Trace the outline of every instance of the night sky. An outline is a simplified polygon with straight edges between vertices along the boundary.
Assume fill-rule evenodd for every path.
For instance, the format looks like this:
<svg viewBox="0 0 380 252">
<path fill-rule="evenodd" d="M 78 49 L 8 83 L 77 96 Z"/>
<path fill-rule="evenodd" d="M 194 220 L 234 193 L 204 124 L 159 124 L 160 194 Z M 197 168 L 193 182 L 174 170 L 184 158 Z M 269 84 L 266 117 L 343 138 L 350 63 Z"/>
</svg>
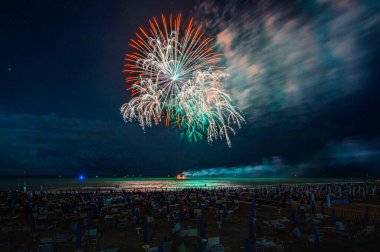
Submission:
<svg viewBox="0 0 380 252">
<path fill-rule="evenodd" d="M 213 168 L 244 169 L 253 167 L 257 176 L 376 176 L 380 175 L 380 85 L 379 80 L 380 8 L 376 1 L 344 1 L 338 4 L 333 1 L 261 1 L 166 1 L 131 0 L 127 1 L 16 1 L 3 2 L 0 13 L 0 173 L 16 175 L 25 172 L 37 175 L 77 174 L 82 172 L 89 175 L 127 175 L 160 176 L 173 175 L 181 171 Z M 123 75 L 124 54 L 130 50 L 129 42 L 139 26 L 145 26 L 150 17 L 179 12 L 196 17 L 198 23 L 203 22 L 205 31 L 218 42 L 217 49 L 224 55 L 223 64 L 230 76 L 225 86 L 236 104 L 241 108 L 248 122 L 232 139 L 232 149 L 224 141 L 191 143 L 181 138 L 179 130 L 161 125 L 143 131 L 137 123 L 124 123 L 120 113 L 121 105 L 131 99 Z"/>
</svg>

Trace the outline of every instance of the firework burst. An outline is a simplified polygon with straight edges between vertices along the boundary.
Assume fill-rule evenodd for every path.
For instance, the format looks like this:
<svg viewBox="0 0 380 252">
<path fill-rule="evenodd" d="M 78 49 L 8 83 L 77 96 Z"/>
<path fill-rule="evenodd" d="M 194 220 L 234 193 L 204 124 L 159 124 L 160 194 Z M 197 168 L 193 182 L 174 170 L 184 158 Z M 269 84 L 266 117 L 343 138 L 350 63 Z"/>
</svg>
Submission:
<svg viewBox="0 0 380 252">
<path fill-rule="evenodd" d="M 143 129 L 147 126 L 151 127 L 165 121 L 166 126 L 175 125 L 180 128 L 190 141 L 199 141 L 206 135 L 209 143 L 219 138 L 225 138 L 228 145 L 231 146 L 229 134 L 235 134 L 234 126 L 240 127 L 245 121 L 238 108 L 232 105 L 230 96 L 224 91 L 222 81 L 229 76 L 217 65 L 221 55 L 214 53 L 214 45 L 211 45 L 212 38 L 207 38 L 201 30 L 201 25 L 195 26 L 192 18 L 185 27 L 181 23 L 181 15 L 166 17 L 162 15 L 160 23 L 155 17 L 149 21 L 150 25 L 148 32 L 141 28 L 136 34 L 137 39 L 132 39 L 130 46 L 135 49 L 133 53 L 126 55 L 125 71 L 129 76 L 125 79 L 130 85 L 128 89 L 132 91 L 132 99 L 121 107 L 121 112 L 125 121 L 138 121 Z"/>
</svg>

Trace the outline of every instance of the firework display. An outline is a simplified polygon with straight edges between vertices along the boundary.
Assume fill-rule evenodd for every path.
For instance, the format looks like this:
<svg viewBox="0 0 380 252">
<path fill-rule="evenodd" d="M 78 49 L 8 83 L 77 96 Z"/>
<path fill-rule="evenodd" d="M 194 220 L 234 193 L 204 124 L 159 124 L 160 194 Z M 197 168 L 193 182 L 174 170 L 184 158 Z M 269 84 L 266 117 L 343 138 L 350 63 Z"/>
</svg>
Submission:
<svg viewBox="0 0 380 252">
<path fill-rule="evenodd" d="M 211 38 L 207 38 L 201 30 L 201 25 L 195 25 L 192 18 L 183 26 L 181 15 L 165 17 L 163 14 L 160 22 L 155 18 L 149 21 L 150 25 L 148 32 L 141 27 L 130 45 L 135 51 L 126 55 L 126 62 L 124 72 L 128 74 L 126 81 L 130 84 L 128 89 L 132 92 L 132 99 L 121 107 L 121 112 L 126 122 L 138 121 L 142 128 L 151 127 L 165 120 L 165 126 L 177 126 L 190 142 L 196 142 L 206 137 L 209 144 L 215 140 L 224 138 L 227 144 L 231 147 L 230 133 L 235 134 L 235 127 L 240 128 L 245 121 L 239 109 L 233 105 L 231 99 L 224 89 L 222 81 L 229 76 L 217 64 L 220 58 L 219 54 L 215 53 Z"/>
</svg>

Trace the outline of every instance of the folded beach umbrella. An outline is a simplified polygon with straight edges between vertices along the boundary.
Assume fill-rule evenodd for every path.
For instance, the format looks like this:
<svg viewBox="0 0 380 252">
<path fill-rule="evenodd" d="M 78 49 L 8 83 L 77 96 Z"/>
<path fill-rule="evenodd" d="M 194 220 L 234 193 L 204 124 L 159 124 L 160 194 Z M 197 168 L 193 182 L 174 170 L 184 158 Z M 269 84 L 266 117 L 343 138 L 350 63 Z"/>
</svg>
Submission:
<svg viewBox="0 0 380 252">
<path fill-rule="evenodd" d="M 81 248 L 81 243 L 82 237 L 81 232 L 80 225 L 78 222 L 76 229 L 76 247 L 77 249 Z"/>
<path fill-rule="evenodd" d="M 89 229 L 90 227 L 90 215 L 88 211 L 86 215 L 86 220 L 85 225 L 86 223 L 86 228 Z"/>
<path fill-rule="evenodd" d="M 332 218 L 331 216 L 332 225 L 335 225 L 336 221 L 336 216 L 335 209 L 332 209 L 332 214 L 331 212 Z"/>
<path fill-rule="evenodd" d="M 318 229 L 315 229 L 314 236 L 314 242 L 315 248 L 319 248 L 320 236 Z"/>
<path fill-rule="evenodd" d="M 250 227 L 249 231 L 250 235 L 253 235 L 255 230 L 255 227 L 254 216 L 251 216 L 250 219 Z"/>
<path fill-rule="evenodd" d="M 199 220 L 199 230 L 200 238 L 205 238 L 205 230 L 204 217 L 202 216 Z"/>
<path fill-rule="evenodd" d="M 246 240 L 245 249 L 246 252 L 253 252 L 253 244 L 252 240 L 248 237 Z"/>
<path fill-rule="evenodd" d="M 255 197 L 252 201 L 251 206 L 251 213 L 250 211 L 251 218 L 253 216 L 254 218 L 255 214 L 256 204 L 256 199 Z"/>
<path fill-rule="evenodd" d="M 324 215 L 324 205 L 321 205 L 321 214 Z"/>
<path fill-rule="evenodd" d="M 30 221 L 31 228 L 31 232 L 35 232 L 36 226 L 36 221 L 34 216 L 32 212 L 31 214 Z"/>
<path fill-rule="evenodd" d="M 185 217 L 182 207 L 180 209 L 180 221 L 182 222 L 183 221 Z"/>
<path fill-rule="evenodd" d="M 148 243 L 148 223 L 146 218 L 145 217 L 143 232 L 143 241 L 144 243 Z"/>
<path fill-rule="evenodd" d="M 298 225 L 299 217 L 297 210 L 294 210 L 293 215 L 293 221 L 295 226 L 297 226 Z"/>
<path fill-rule="evenodd" d="M 331 206 L 331 198 L 330 193 L 328 193 L 327 198 L 327 205 L 329 209 Z"/>
</svg>

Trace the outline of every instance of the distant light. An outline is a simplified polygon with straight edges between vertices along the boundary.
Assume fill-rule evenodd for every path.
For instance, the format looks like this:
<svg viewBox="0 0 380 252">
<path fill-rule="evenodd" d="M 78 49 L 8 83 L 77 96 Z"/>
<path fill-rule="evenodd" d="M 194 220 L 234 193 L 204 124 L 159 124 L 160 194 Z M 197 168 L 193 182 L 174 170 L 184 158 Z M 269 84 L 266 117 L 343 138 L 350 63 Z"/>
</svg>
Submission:
<svg viewBox="0 0 380 252">
<path fill-rule="evenodd" d="M 85 176 L 83 175 L 79 175 L 78 179 L 81 181 L 85 180 Z"/>
<path fill-rule="evenodd" d="M 176 177 L 177 180 L 182 180 L 186 179 L 186 176 L 183 174 L 177 174 Z"/>
</svg>

